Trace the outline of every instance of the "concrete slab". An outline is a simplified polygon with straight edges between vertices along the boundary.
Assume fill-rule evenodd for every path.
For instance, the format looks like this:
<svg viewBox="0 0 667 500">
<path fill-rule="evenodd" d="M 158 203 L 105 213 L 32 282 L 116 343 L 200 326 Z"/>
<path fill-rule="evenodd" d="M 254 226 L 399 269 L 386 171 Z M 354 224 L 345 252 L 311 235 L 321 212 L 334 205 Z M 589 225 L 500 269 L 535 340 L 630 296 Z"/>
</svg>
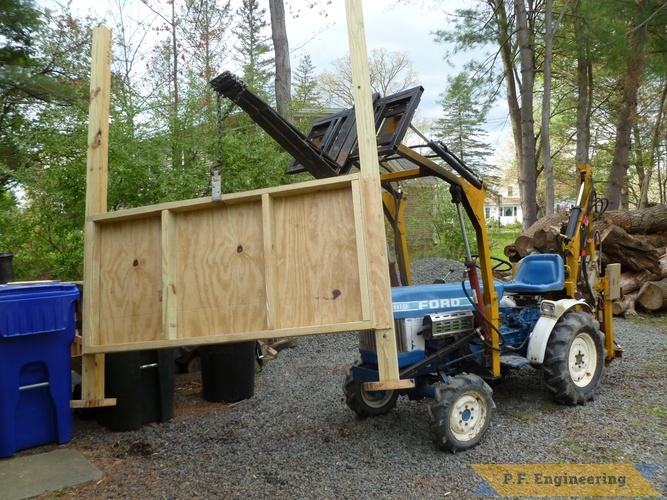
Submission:
<svg viewBox="0 0 667 500">
<path fill-rule="evenodd" d="M 51 491 L 59 490 L 63 488 L 102 478 L 102 472 L 85 459 L 78 451 L 70 449 L 61 449 L 41 454 L 21 457 L 0 461 L 0 500 L 20 500 Z"/>
</svg>

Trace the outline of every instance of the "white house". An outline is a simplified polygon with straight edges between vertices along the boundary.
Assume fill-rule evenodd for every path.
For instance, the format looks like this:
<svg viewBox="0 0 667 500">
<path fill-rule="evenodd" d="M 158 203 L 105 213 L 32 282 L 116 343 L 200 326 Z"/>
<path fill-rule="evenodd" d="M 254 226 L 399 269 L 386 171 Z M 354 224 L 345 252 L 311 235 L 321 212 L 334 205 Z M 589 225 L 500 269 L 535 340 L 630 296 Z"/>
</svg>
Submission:
<svg viewBox="0 0 667 500">
<path fill-rule="evenodd" d="M 518 192 L 518 187 L 511 185 L 500 187 L 494 191 L 487 192 L 487 199 L 484 206 L 486 222 L 490 226 L 496 224 L 503 226 L 516 223 L 517 222 L 521 223 L 523 218 L 520 198 L 517 196 Z"/>
</svg>

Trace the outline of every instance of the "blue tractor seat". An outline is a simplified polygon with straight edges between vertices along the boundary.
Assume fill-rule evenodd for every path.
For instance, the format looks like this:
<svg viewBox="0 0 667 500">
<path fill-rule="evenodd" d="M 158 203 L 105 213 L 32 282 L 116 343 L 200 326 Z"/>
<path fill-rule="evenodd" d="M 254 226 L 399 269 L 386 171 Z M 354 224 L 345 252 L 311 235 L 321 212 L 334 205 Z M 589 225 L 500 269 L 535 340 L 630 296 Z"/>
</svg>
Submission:
<svg viewBox="0 0 667 500">
<path fill-rule="evenodd" d="M 554 291 L 562 290 L 564 287 L 564 262 L 562 256 L 555 254 L 534 254 L 525 256 L 514 279 L 510 282 L 504 283 L 504 291 L 511 293 L 538 294 Z"/>
</svg>

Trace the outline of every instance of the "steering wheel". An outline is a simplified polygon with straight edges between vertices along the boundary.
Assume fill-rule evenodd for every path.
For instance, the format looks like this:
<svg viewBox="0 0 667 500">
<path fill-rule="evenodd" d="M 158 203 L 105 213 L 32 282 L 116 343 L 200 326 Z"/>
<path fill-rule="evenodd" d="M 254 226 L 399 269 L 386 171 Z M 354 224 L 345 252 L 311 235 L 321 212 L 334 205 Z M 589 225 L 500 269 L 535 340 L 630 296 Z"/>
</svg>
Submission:
<svg viewBox="0 0 667 500">
<path fill-rule="evenodd" d="M 506 260 L 493 256 L 489 256 L 490 260 L 497 263 L 494 265 L 492 265 L 492 271 L 500 272 L 503 273 L 511 271 L 513 268 L 513 264 Z M 479 256 L 478 254 L 471 254 L 471 257 L 475 260 L 477 260 Z"/>
</svg>

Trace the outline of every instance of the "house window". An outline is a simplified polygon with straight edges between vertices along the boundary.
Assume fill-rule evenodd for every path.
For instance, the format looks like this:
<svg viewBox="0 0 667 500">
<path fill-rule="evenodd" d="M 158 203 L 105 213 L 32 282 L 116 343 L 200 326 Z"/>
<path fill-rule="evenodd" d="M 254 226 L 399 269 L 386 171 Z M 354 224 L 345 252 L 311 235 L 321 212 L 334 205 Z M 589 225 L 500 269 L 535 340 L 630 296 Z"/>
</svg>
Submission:
<svg viewBox="0 0 667 500">
<path fill-rule="evenodd" d="M 504 206 L 504 211 L 503 215 L 507 217 L 511 217 L 513 214 L 513 208 L 515 207 L 507 206 L 505 208 Z"/>
<path fill-rule="evenodd" d="M 485 218 L 488 219 L 491 217 L 491 211 L 490 207 L 485 207 Z"/>
</svg>

